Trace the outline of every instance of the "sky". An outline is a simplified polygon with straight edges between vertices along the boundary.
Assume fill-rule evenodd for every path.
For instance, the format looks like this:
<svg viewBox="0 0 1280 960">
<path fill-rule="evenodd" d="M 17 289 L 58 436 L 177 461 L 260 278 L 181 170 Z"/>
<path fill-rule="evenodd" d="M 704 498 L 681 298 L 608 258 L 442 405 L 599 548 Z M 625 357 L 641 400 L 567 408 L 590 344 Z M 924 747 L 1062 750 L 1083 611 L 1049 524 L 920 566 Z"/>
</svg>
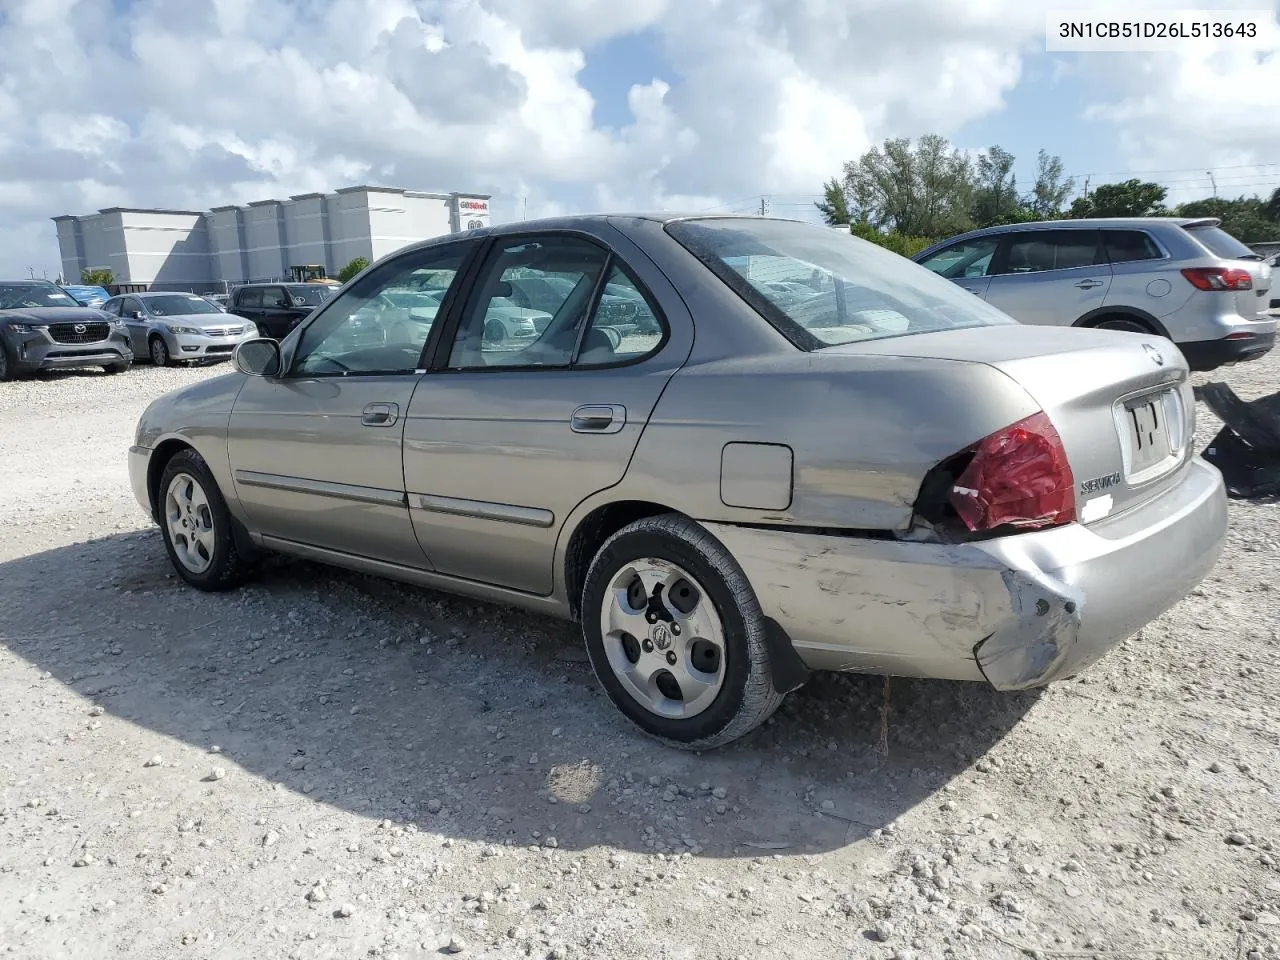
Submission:
<svg viewBox="0 0 1280 960">
<path fill-rule="evenodd" d="M 1210 170 L 1222 196 L 1269 192 L 1280 184 L 1280 52 L 1263 44 L 1213 51 L 1066 53 L 1045 51 L 1046 12 L 1091 7 L 1130 19 L 1146 10 L 1191 7 L 1275 8 L 1275 0 L 1122 0 L 1045 3 L 1028 0 L 453 0 L 0 0 L 0 277 L 57 275 L 60 263 L 51 216 L 122 206 L 200 209 L 363 183 L 492 194 L 494 221 L 579 212 L 646 209 L 753 211 L 810 218 L 824 182 L 883 138 L 939 133 L 967 151 L 998 144 L 1016 154 L 1020 185 L 1030 187 L 1039 148 L 1059 156 L 1080 187 L 1137 176 L 1166 183 L 1173 202 L 1211 195 Z"/>
</svg>

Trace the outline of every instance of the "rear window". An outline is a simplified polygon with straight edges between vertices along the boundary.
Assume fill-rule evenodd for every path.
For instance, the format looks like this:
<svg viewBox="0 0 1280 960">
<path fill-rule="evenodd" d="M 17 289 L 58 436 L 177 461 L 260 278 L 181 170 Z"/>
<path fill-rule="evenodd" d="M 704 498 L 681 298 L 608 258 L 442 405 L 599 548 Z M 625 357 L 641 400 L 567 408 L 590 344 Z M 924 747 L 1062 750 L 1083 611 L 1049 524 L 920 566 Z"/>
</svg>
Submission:
<svg viewBox="0 0 1280 960">
<path fill-rule="evenodd" d="M 1163 258 L 1163 252 L 1149 235 L 1142 231 L 1112 230 L 1114 231 L 1103 231 L 1103 238 L 1109 261 L 1114 264 L 1159 259 Z"/>
<path fill-rule="evenodd" d="M 962 288 L 907 259 L 871 243 L 825 227 L 795 222 L 736 217 L 674 222 L 666 230 L 798 348 L 813 350 L 828 346 L 952 329 L 1011 324 L 1017 322 Z"/>
<path fill-rule="evenodd" d="M 1260 259 L 1251 249 L 1218 226 L 1207 225 L 1186 227 L 1188 233 L 1217 256 L 1226 259 Z"/>
</svg>

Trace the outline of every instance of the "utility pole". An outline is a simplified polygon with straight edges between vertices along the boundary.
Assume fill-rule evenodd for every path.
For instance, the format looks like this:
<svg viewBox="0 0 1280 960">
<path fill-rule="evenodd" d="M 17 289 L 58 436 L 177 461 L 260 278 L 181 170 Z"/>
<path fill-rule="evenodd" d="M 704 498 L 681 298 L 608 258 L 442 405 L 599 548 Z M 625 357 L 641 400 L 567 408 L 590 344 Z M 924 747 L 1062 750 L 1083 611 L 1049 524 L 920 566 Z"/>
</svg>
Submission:
<svg viewBox="0 0 1280 960">
<path fill-rule="evenodd" d="M 1218 197 L 1218 191 L 1215 178 L 1212 170 L 1208 170 L 1206 173 L 1210 180 L 1214 197 L 1216 200 Z"/>
<path fill-rule="evenodd" d="M 767 196 L 761 196 L 759 212 L 759 216 L 764 217 L 768 216 L 770 207 L 769 200 Z"/>
</svg>

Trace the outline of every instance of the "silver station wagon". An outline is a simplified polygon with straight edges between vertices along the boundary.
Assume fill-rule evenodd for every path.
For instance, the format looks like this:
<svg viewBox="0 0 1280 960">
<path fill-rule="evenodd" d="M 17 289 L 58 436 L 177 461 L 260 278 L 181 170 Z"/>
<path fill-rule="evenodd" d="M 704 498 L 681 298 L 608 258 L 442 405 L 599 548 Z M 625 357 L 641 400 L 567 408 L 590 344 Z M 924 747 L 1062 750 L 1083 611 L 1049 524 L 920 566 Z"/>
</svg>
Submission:
<svg viewBox="0 0 1280 960">
<path fill-rule="evenodd" d="M 1025 326 L 930 271 L 866 242 L 813 225 L 757 217 L 597 216 L 514 224 L 413 244 L 370 267 L 281 341 L 254 339 L 236 348 L 235 372 L 159 398 L 143 413 L 129 460 L 135 496 L 158 523 L 176 572 L 197 589 L 222 591 L 245 581 L 263 551 L 279 552 L 580 621 L 594 672 L 617 707 L 647 733 L 687 748 L 721 745 L 757 727 L 815 669 L 982 681 L 1001 691 L 1035 687 L 1080 671 L 1190 591 L 1214 564 L 1226 527 L 1222 476 L 1191 451 L 1195 409 L 1185 360 L 1167 339 L 1145 333 Z M 530 290 L 537 279 L 543 322 L 534 337 L 513 338 L 491 324 L 492 307 Z M 425 294 L 439 305 L 410 313 Z"/>
</svg>

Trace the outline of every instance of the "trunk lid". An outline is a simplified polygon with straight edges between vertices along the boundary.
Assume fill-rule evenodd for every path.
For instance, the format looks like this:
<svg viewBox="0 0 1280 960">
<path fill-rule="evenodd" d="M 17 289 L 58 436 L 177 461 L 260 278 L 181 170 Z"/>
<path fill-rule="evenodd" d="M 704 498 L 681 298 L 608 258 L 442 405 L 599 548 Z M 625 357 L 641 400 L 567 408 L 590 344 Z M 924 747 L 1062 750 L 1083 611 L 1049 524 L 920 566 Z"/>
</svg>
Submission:
<svg viewBox="0 0 1280 960">
<path fill-rule="evenodd" d="M 832 352 L 943 359 L 990 365 L 1017 382 L 1048 415 L 1063 440 L 1075 483 L 1077 514 L 1081 523 L 1094 523 L 1146 502 L 1174 484 L 1190 459 L 1195 410 L 1186 362 L 1172 342 L 1152 335 L 1098 330 L 1015 325 L 965 329 L 898 337 L 828 348 Z"/>
</svg>

